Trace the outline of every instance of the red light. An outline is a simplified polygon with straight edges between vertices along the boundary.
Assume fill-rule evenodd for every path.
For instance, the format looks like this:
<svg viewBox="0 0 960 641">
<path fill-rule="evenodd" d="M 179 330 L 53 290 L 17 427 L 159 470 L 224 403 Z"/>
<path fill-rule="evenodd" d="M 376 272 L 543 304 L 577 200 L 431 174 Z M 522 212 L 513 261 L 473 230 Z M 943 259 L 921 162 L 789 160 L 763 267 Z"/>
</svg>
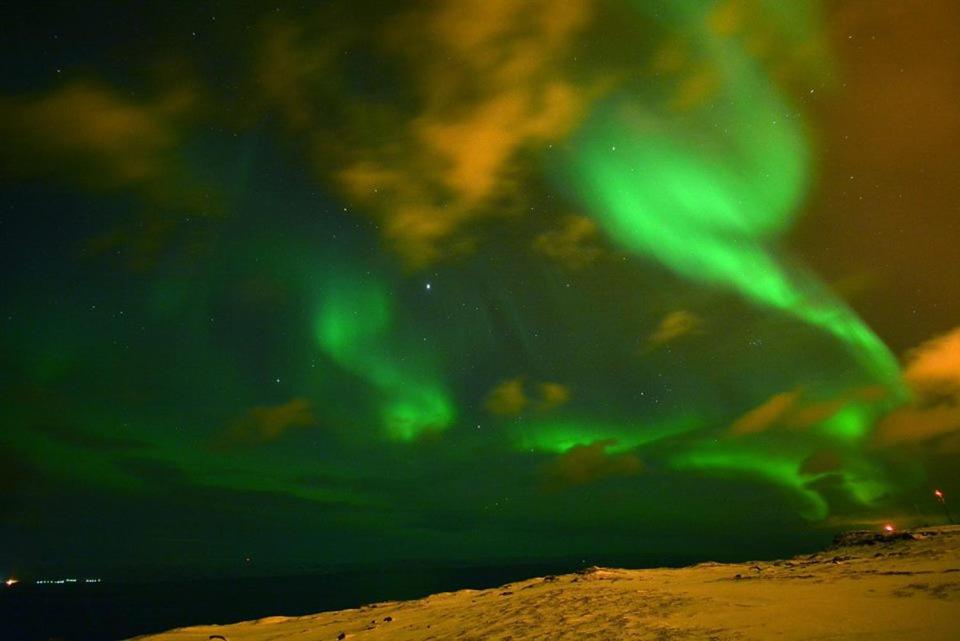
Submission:
<svg viewBox="0 0 960 641">
<path fill-rule="evenodd" d="M 938 489 L 934 491 L 935 496 L 939 499 L 942 499 L 943 497 L 943 493 Z"/>
<path fill-rule="evenodd" d="M 887 532 L 890 533 L 894 532 L 894 526 L 890 524 L 886 524 L 883 529 Z"/>
</svg>

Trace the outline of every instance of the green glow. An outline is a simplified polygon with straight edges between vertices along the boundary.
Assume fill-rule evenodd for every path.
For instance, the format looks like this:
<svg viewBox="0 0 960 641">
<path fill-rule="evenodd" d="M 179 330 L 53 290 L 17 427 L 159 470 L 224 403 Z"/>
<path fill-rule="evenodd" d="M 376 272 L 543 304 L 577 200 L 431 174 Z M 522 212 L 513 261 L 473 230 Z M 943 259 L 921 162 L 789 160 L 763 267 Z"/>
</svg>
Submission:
<svg viewBox="0 0 960 641">
<path fill-rule="evenodd" d="M 842 486 L 854 500 L 863 505 L 871 505 L 886 495 L 894 489 L 892 485 L 886 481 L 882 470 L 876 465 L 860 458 L 854 458 L 845 462 L 842 474 Z"/>
<path fill-rule="evenodd" d="M 612 445 L 605 450 L 609 453 L 619 453 L 692 430 L 700 426 L 700 421 L 692 417 L 682 417 L 672 421 L 654 424 L 613 423 L 601 421 L 577 420 L 562 420 L 536 423 L 523 427 L 515 443 L 519 450 L 532 450 L 561 454 L 576 446 L 587 445 L 600 441 L 613 441 Z"/>
<path fill-rule="evenodd" d="M 815 450 L 815 442 L 794 442 L 787 445 L 780 442 L 778 449 L 773 447 L 778 441 L 766 439 L 749 444 L 724 441 L 705 443 L 692 449 L 676 453 L 669 460 L 672 468 L 678 470 L 696 470 L 723 477 L 737 478 L 744 473 L 786 489 L 801 501 L 800 515 L 811 520 L 821 520 L 829 514 L 827 500 L 811 484 L 827 479 L 835 479 L 851 499 L 861 505 L 870 506 L 894 489 L 886 479 L 885 471 L 855 450 L 845 449 L 840 456 L 843 465 L 839 469 L 810 473 L 802 472 L 803 461 Z"/>
<path fill-rule="evenodd" d="M 443 430 L 454 421 L 455 414 L 454 409 L 447 395 L 438 389 L 423 385 L 418 387 L 403 388 L 399 397 L 386 405 L 383 410 L 383 420 L 388 433 L 393 439 L 405 441 L 412 440 L 424 432 Z"/>
<path fill-rule="evenodd" d="M 820 494 L 808 488 L 807 484 L 811 479 L 800 474 L 799 470 L 802 457 L 796 457 L 795 451 L 791 457 L 779 457 L 767 451 L 761 452 L 735 448 L 724 445 L 713 449 L 693 450 L 679 453 L 671 458 L 671 464 L 675 470 L 700 470 L 723 475 L 738 476 L 742 473 L 755 476 L 788 490 L 801 501 L 800 515 L 815 521 L 824 518 L 828 515 L 828 505 Z"/>
<path fill-rule="evenodd" d="M 209 22 L 203 35 L 217 46 L 188 46 L 167 25 L 194 19 L 189 3 L 155 3 L 159 32 L 142 31 L 153 45 L 129 56 L 124 30 L 100 29 L 111 8 L 83 12 L 84 26 L 56 45 L 85 61 L 62 72 L 29 50 L 46 39 L 46 20 L 27 21 L 14 35 L 8 58 L 19 72 L 0 95 L 8 161 L 1 170 L 6 278 L 0 328 L 0 514 L 10 573 L 64 572 L 94 564 L 107 575 L 267 576 L 344 567 L 387 567 L 414 558 L 442 568 L 595 557 L 629 561 L 639 549 L 665 559 L 717 553 L 791 555 L 845 522 L 939 518 L 934 486 L 953 498 L 960 485 L 951 362 L 960 280 L 951 277 L 959 154 L 946 153 L 952 106 L 934 80 L 957 77 L 960 36 L 906 59 L 898 49 L 913 39 L 939 38 L 937 12 L 877 11 L 873 4 L 812 0 L 589 0 L 575 3 L 381 2 L 360 13 L 330 3 L 251 3 L 239 19 Z M 856 293 L 856 308 L 891 337 L 916 398 L 904 399 L 899 368 L 883 344 L 825 282 Z M 894 47 L 862 42 L 860 29 L 900 35 Z M 156 58 L 177 47 L 178 75 Z M 929 90 L 909 95 L 910 78 L 924 78 Z M 815 254 L 819 274 L 802 264 Z"/>
<path fill-rule="evenodd" d="M 754 60 L 743 51 L 739 40 L 714 34 L 707 25 L 705 5 L 685 5 L 690 10 L 673 12 L 674 26 L 693 36 L 697 69 L 704 67 L 716 78 L 716 90 L 700 104 L 685 109 L 671 105 L 651 88 L 633 87 L 595 111 L 573 140 L 563 173 L 585 200 L 590 212 L 616 241 L 641 255 L 649 256 L 686 278 L 731 288 L 758 304 L 780 309 L 843 340 L 872 376 L 893 388 L 899 388 L 898 364 L 887 348 L 857 316 L 807 272 L 781 259 L 774 238 L 790 224 L 809 188 L 811 155 L 799 117 Z"/>
<path fill-rule="evenodd" d="M 841 440 L 858 440 L 867 435 L 870 426 L 876 420 L 878 413 L 876 408 L 861 402 L 855 402 L 847 405 L 823 422 L 819 427 L 825 434 Z"/>
<path fill-rule="evenodd" d="M 380 283 L 344 280 L 334 283 L 325 294 L 322 308 L 316 323 L 316 333 L 319 342 L 332 357 L 347 368 L 356 371 L 371 370 L 373 375 L 381 377 L 393 375 L 392 369 L 375 367 L 383 359 L 377 348 L 390 325 L 391 315 L 389 296 Z"/>
<path fill-rule="evenodd" d="M 455 417 L 455 409 L 442 385 L 426 376 L 414 366 L 413 362 L 392 350 L 389 342 L 392 317 L 390 294 L 379 281 L 346 277 L 333 281 L 323 293 L 315 322 L 315 335 L 322 349 L 343 368 L 363 378 L 380 391 L 383 400 L 380 412 L 384 429 L 390 439 L 405 441 L 414 440 L 425 432 L 442 431 L 452 423 Z"/>
</svg>

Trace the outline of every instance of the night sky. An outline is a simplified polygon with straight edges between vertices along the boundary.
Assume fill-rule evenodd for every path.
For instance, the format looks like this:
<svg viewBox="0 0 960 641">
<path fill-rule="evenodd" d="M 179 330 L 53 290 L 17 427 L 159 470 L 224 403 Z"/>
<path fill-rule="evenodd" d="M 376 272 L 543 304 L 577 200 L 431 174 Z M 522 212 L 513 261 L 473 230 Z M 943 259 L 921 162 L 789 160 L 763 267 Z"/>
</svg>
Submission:
<svg viewBox="0 0 960 641">
<path fill-rule="evenodd" d="M 224 574 L 410 560 L 493 563 L 522 559 L 759 556 L 819 545 L 838 529 L 941 520 L 932 491 L 960 494 L 960 6 L 955 3 L 720 1 L 506 0 L 406 3 L 357 0 L 313 3 L 28 3 L 4 8 L 0 89 L 0 572 L 24 575 L 62 572 Z"/>
</svg>

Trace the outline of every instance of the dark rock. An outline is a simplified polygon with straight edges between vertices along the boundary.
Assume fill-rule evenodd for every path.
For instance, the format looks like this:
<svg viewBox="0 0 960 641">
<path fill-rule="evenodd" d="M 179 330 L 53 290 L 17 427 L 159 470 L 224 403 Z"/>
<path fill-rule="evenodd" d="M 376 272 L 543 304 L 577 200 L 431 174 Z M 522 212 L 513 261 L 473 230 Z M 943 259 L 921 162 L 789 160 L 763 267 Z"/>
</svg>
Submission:
<svg viewBox="0 0 960 641">
<path fill-rule="evenodd" d="M 832 547 L 835 548 L 851 546 L 859 546 L 883 544 L 904 540 L 908 541 L 919 540 L 923 535 L 918 536 L 910 532 L 879 532 L 868 530 L 858 530 L 838 533 L 834 538 Z"/>
<path fill-rule="evenodd" d="M 337 637 L 338 641 L 344 641 L 342 640 L 346 638 L 346 636 L 345 632 L 340 632 Z"/>
<path fill-rule="evenodd" d="M 392 616 L 387 616 L 382 620 L 385 622 L 392 622 L 393 620 Z"/>
</svg>

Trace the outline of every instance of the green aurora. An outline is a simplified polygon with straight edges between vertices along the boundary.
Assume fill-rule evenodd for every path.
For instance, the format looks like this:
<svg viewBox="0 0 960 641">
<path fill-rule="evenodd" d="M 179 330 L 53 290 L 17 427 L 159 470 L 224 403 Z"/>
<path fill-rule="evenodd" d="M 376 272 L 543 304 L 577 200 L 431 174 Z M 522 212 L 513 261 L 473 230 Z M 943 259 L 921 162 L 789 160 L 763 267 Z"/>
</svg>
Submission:
<svg viewBox="0 0 960 641">
<path fill-rule="evenodd" d="M 378 283 L 345 277 L 340 277 L 331 282 L 321 295 L 321 306 L 316 323 L 317 340 L 325 353 L 346 370 L 361 377 L 384 395 L 382 418 L 386 432 L 391 438 L 410 441 L 428 431 L 446 429 L 454 419 L 454 409 L 446 393 L 434 382 L 421 382 L 418 376 L 408 371 L 409 365 L 400 363 L 401 357 L 391 356 L 387 343 L 391 328 L 391 310 L 388 292 Z"/>
<path fill-rule="evenodd" d="M 922 188 L 896 177 L 912 148 L 896 133 L 886 143 L 904 157 L 849 145 L 848 104 L 866 131 L 886 131 L 882 110 L 870 121 L 848 71 L 863 55 L 837 29 L 871 10 L 762 0 L 477 2 L 329 4 L 314 8 L 157 5 L 151 18 L 75 10 L 60 17 L 47 54 L 27 55 L 47 27 L 28 14 L 5 56 L 12 66 L 0 93 L 5 278 L 0 383 L 0 462 L 3 493 L 0 569 L 26 573 L 66 569 L 264 574 L 334 564 L 426 559 L 440 562 L 774 554 L 817 546 L 837 528 L 889 519 L 927 520 L 929 486 L 957 487 L 959 369 L 950 351 L 960 295 L 950 277 L 949 204 L 959 195 L 947 178 Z M 934 242 L 872 241 L 922 208 Z M 929 145 L 960 130 L 943 129 L 910 133 Z M 960 159 L 949 145 L 943 157 L 941 179 Z M 859 178 L 884 157 L 894 168 Z M 945 364 L 929 377 L 923 359 Z"/>
</svg>

